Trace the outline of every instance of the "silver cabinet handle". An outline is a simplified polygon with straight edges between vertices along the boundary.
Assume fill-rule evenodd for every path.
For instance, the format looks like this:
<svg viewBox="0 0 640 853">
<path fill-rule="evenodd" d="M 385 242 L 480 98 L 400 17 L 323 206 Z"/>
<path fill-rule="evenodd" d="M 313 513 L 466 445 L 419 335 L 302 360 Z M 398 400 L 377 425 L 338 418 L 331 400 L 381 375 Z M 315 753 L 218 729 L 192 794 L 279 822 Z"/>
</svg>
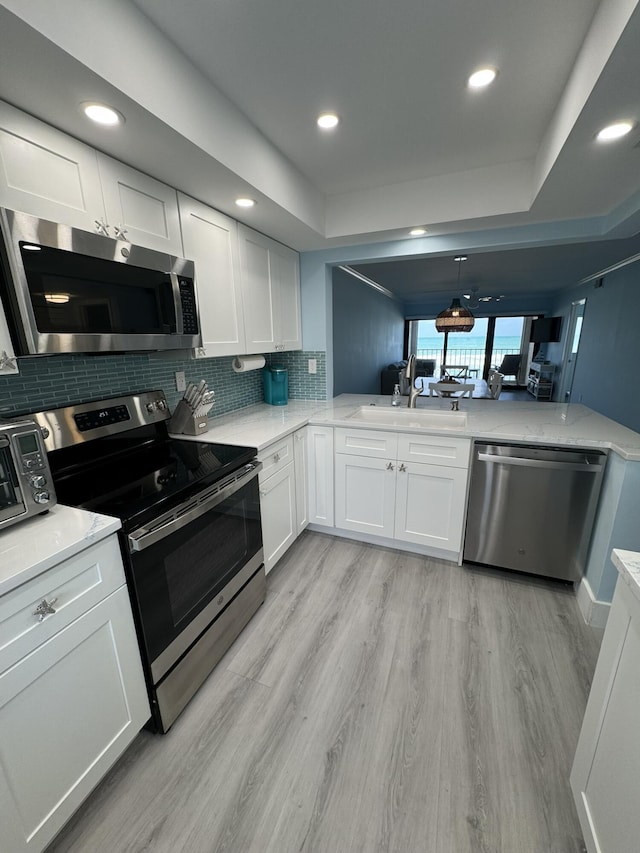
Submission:
<svg viewBox="0 0 640 853">
<path fill-rule="evenodd" d="M 7 354 L 6 350 L 3 350 L 0 354 L 0 370 L 5 369 L 16 369 L 17 366 L 15 358 Z"/>
<path fill-rule="evenodd" d="M 406 465 L 405 467 L 404 463 L 401 463 L 399 469 L 400 472 L 406 472 L 407 470 Z"/>
<path fill-rule="evenodd" d="M 56 609 L 52 606 L 57 602 L 57 598 L 53 598 L 49 601 L 43 599 L 41 603 L 37 606 L 32 615 L 36 616 L 39 622 L 42 622 L 46 616 L 56 613 Z"/>
<path fill-rule="evenodd" d="M 126 239 L 128 233 L 127 229 L 120 225 L 116 225 L 114 228 L 114 237 L 117 239 Z"/>
<path fill-rule="evenodd" d="M 275 453 L 273 458 L 276 463 L 280 461 L 280 457 L 279 453 Z"/>
<path fill-rule="evenodd" d="M 109 236 L 108 228 L 108 224 L 104 220 L 104 218 L 94 220 L 95 227 L 98 234 L 105 236 Z"/>
<path fill-rule="evenodd" d="M 390 461 L 386 467 L 386 470 L 393 471 L 394 469 L 394 467 L 392 463 Z"/>
</svg>

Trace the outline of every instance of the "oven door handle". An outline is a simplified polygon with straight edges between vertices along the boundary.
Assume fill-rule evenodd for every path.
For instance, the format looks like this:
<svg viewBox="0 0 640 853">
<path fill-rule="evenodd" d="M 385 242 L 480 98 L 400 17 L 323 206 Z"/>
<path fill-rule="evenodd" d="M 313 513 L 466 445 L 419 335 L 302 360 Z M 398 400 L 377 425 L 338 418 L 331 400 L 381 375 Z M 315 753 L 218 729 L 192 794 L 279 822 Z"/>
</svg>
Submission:
<svg viewBox="0 0 640 853">
<path fill-rule="evenodd" d="M 155 544 L 203 515 L 214 508 L 243 487 L 257 476 L 262 467 L 261 461 L 247 464 L 245 474 L 232 480 L 228 485 L 223 485 L 211 495 L 204 498 L 190 509 L 185 510 L 193 501 L 187 501 L 174 509 L 167 520 L 158 524 L 150 529 L 144 526 L 139 528 L 128 535 L 130 553 L 139 552 Z"/>
</svg>

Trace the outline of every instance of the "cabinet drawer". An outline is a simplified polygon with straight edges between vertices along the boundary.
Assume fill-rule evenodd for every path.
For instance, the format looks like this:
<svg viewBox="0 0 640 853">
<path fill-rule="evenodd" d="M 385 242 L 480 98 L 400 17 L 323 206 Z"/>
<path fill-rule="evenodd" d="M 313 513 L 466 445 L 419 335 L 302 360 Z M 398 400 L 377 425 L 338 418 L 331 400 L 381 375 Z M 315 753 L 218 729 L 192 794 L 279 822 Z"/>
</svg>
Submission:
<svg viewBox="0 0 640 853">
<path fill-rule="evenodd" d="M 335 452 L 376 458 L 395 459 L 397 455 L 398 437 L 396 433 L 362 429 L 349 429 L 337 428 L 335 432 Z"/>
<path fill-rule="evenodd" d="M 4 671 L 103 599 L 125 582 L 123 565 L 116 536 L 111 536 L 45 572 L 31 581 L 11 591 L 0 599 L 0 672 Z M 56 612 L 48 614 L 40 621 L 36 609 L 45 599 Z"/>
<path fill-rule="evenodd" d="M 439 435 L 398 434 L 398 459 L 440 465 L 463 468 L 468 468 L 471 444 L 470 440 L 466 439 Z"/>
<path fill-rule="evenodd" d="M 262 463 L 263 467 L 259 475 L 259 482 L 262 483 L 270 476 L 290 463 L 294 461 L 293 436 L 290 435 L 283 439 L 270 445 L 258 454 L 258 458 Z"/>
</svg>

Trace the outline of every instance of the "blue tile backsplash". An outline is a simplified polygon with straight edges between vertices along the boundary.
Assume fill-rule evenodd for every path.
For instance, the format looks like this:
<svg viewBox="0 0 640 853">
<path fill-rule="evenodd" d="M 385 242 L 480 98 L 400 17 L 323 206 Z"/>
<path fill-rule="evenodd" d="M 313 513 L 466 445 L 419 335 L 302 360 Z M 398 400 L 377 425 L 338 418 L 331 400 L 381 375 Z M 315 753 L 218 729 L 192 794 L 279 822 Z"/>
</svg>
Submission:
<svg viewBox="0 0 640 853">
<path fill-rule="evenodd" d="M 187 381 L 198 382 L 204 378 L 216 394 L 216 402 L 209 415 L 213 418 L 263 401 L 262 371 L 258 370 L 245 373 L 235 373 L 232 368 L 232 357 L 205 359 L 178 358 L 173 355 L 150 353 L 107 355 L 61 355 L 26 357 L 18 359 L 20 374 L 0 376 L 0 419 L 7 419 L 14 415 L 23 414 L 140 391 L 163 389 L 172 411 L 182 394 L 175 390 L 175 371 L 184 371 Z M 289 370 L 289 399 L 326 399 L 326 359 L 324 351 L 300 351 L 266 355 L 267 363 L 282 365 Z M 317 360 L 317 374 L 308 374 L 308 361 L 311 357 Z"/>
</svg>

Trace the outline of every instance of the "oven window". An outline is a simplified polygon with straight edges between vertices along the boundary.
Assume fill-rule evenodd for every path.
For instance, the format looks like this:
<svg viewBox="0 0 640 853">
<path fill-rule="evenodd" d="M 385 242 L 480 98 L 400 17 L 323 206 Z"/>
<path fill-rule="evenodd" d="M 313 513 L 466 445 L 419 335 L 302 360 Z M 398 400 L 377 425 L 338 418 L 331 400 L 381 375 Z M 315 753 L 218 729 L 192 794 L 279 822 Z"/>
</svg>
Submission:
<svg viewBox="0 0 640 853">
<path fill-rule="evenodd" d="M 248 549 L 251 541 L 247 527 L 247 522 L 242 515 L 221 513 L 205 527 L 197 530 L 175 550 L 164 558 L 164 567 L 167 583 L 167 591 L 174 625 L 179 625 L 192 613 L 197 613 L 202 605 L 208 603 L 211 597 L 212 584 L 217 587 L 218 581 L 240 569 L 249 560 Z M 215 535 L 215 564 L 211 560 L 212 535 Z M 210 527 L 215 524 L 215 534 Z"/>
<path fill-rule="evenodd" d="M 130 557 L 134 602 L 148 656 L 151 663 L 186 628 L 193 619 L 257 553 L 262 548 L 262 537 L 257 476 L 226 500 L 184 527 Z"/>
<path fill-rule="evenodd" d="M 25 507 L 18 490 L 17 483 L 17 478 L 12 459 L 10 447 L 0 447 L 0 521 L 8 519 L 20 514 L 25 511 Z"/>
</svg>

